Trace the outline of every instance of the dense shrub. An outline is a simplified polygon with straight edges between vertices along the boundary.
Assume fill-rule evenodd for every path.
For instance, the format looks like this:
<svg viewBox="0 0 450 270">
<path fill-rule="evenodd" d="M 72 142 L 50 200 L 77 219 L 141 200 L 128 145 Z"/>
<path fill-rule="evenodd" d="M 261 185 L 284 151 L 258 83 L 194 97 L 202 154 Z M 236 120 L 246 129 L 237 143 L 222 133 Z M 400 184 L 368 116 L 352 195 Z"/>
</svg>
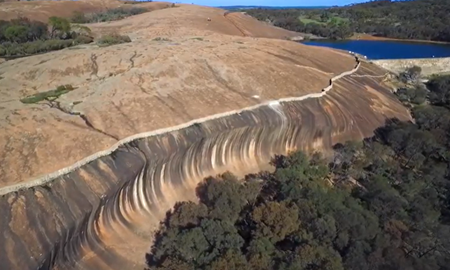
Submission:
<svg viewBox="0 0 450 270">
<path fill-rule="evenodd" d="M 44 23 L 30 20 L 26 18 L 20 18 L 9 21 L 0 21 L 0 56 L 9 57 L 24 56 L 56 50 L 62 49 L 82 42 L 87 43 L 89 41 L 85 38 L 79 38 L 78 43 L 74 43 L 72 39 L 79 35 L 77 33 L 71 30 L 71 25 L 66 19 L 57 17 L 50 17 L 48 25 Z"/>
<path fill-rule="evenodd" d="M 450 108 L 450 75 L 445 75 L 447 76 L 442 76 L 431 79 L 427 84 L 427 85 L 430 90 L 430 102 L 435 105 L 442 106 L 446 106 L 444 107 Z"/>
<path fill-rule="evenodd" d="M 32 104 L 37 103 L 41 101 L 48 100 L 54 100 L 58 98 L 58 97 L 71 91 L 75 89 L 72 85 L 68 84 L 66 85 L 61 85 L 59 86 L 55 89 L 47 91 L 34 94 L 26 97 L 20 100 L 22 103 L 27 104 Z"/>
<path fill-rule="evenodd" d="M 131 40 L 129 36 L 116 34 L 106 34 L 108 35 L 103 35 L 98 41 L 97 40 L 98 44 L 106 46 L 111 45 L 119 44 L 123 43 L 127 43 L 131 42 Z"/>
<path fill-rule="evenodd" d="M 399 75 L 400 80 L 405 83 L 413 83 L 417 82 L 420 78 L 422 70 L 421 67 L 417 66 L 407 68 L 403 73 L 402 71 Z"/>
<path fill-rule="evenodd" d="M 69 21 L 67 19 L 53 16 L 49 18 L 49 25 L 51 28 L 50 34 L 51 38 L 59 37 L 60 38 L 66 38 L 69 34 L 71 30 L 71 26 Z"/>
<path fill-rule="evenodd" d="M 72 45 L 87 44 L 93 42 L 93 37 L 85 35 L 79 35 L 81 36 L 77 36 L 74 40 L 73 42 L 74 44 Z"/>
<path fill-rule="evenodd" d="M 26 56 L 41 53 L 58 50 L 69 47 L 73 45 L 73 39 L 65 40 L 52 39 L 48 40 L 41 40 L 23 43 L 17 43 L 5 42 L 0 45 L 0 56 L 8 57 L 15 56 Z"/>
<path fill-rule="evenodd" d="M 48 32 L 47 25 L 44 23 L 36 21 L 31 21 L 26 18 L 19 18 L 8 21 L 4 21 L 0 20 L 0 42 L 12 41 L 15 42 L 24 42 L 33 41 L 41 39 L 46 39 L 48 36 Z"/>
<path fill-rule="evenodd" d="M 427 94 L 427 90 L 423 87 L 419 86 L 415 86 L 415 87 L 406 88 L 402 88 L 398 89 L 396 93 L 400 101 L 407 103 L 411 103 L 417 105 L 424 103 L 426 100 Z"/>
<path fill-rule="evenodd" d="M 21 43 L 22 42 L 26 42 L 28 39 L 28 34 L 29 30 L 26 26 L 18 25 L 13 25 L 8 27 L 7 27 L 4 32 L 4 37 L 9 41 L 13 42 L 17 42 Z"/>
<path fill-rule="evenodd" d="M 134 15 L 144 13 L 148 11 L 148 9 L 139 7 L 124 8 L 120 7 L 119 8 L 109 9 L 105 11 L 94 13 L 84 14 L 79 12 L 75 12 L 70 20 L 74 23 L 87 23 L 102 22 L 118 20 Z"/>
</svg>

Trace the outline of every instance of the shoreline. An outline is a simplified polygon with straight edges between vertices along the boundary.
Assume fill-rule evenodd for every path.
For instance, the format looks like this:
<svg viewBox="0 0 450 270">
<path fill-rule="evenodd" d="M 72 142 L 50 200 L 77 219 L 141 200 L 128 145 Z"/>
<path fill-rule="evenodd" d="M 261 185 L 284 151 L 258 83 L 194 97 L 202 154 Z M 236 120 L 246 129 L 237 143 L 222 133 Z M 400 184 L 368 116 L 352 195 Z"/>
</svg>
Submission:
<svg viewBox="0 0 450 270">
<path fill-rule="evenodd" d="M 355 40 L 374 41 L 384 41 L 412 43 L 426 43 L 431 44 L 450 45 L 450 42 L 440 41 L 427 40 L 409 39 L 402 39 L 396 38 L 382 37 L 374 36 L 366 34 L 362 34 L 358 35 L 356 34 L 352 36 L 344 39 L 338 39 L 334 41 L 351 41 Z M 310 38 L 301 40 L 300 42 L 315 41 L 328 41 L 332 40 L 324 37 L 313 37 L 315 38 Z"/>
<path fill-rule="evenodd" d="M 358 40 L 379 41 L 392 41 L 403 42 L 422 43 L 439 44 L 446 45 L 450 45 L 450 42 L 440 41 L 427 40 L 413 39 L 406 39 L 394 38 L 384 37 L 374 36 L 366 34 L 354 34 L 354 35 L 347 39 L 345 40 Z"/>
</svg>

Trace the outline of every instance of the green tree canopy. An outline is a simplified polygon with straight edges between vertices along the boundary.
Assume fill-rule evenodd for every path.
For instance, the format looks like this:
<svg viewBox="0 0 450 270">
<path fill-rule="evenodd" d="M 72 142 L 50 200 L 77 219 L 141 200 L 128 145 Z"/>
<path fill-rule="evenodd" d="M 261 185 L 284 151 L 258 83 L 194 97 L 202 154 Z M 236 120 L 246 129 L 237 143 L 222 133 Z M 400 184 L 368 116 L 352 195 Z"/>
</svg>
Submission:
<svg viewBox="0 0 450 270">
<path fill-rule="evenodd" d="M 16 25 L 12 25 L 5 29 L 4 34 L 5 38 L 12 42 L 18 42 L 16 43 L 26 42 L 28 38 L 28 34 L 29 30 L 26 26 Z"/>
<path fill-rule="evenodd" d="M 57 35 L 62 35 L 67 34 L 70 32 L 71 28 L 70 22 L 67 19 L 53 16 L 49 18 L 48 23 L 51 28 L 51 37 L 55 37 Z"/>
<path fill-rule="evenodd" d="M 290 30 L 330 38 L 348 38 L 354 33 L 364 33 L 377 36 L 405 39 L 415 39 L 445 41 L 450 41 L 450 15 L 450 0 L 426 0 L 404 1 L 390 1 L 380 0 L 341 7 L 332 7 L 312 9 L 245 9 L 246 13 L 262 21 L 269 21 L 280 27 Z"/>
</svg>

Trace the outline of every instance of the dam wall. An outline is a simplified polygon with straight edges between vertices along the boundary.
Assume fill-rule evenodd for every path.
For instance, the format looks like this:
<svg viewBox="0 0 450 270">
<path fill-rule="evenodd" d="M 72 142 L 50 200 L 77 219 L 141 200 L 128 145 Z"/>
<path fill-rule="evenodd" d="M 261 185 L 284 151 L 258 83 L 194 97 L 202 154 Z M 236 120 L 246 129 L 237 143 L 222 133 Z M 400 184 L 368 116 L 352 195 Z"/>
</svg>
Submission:
<svg viewBox="0 0 450 270">
<path fill-rule="evenodd" d="M 444 74 L 450 72 L 450 57 L 445 57 L 443 58 L 429 58 L 407 59 L 401 59 L 379 60 L 372 60 L 371 62 L 383 68 L 396 74 L 398 74 L 402 72 L 406 69 L 413 66 L 418 66 L 422 68 L 422 75 L 427 76 L 434 74 Z"/>
<path fill-rule="evenodd" d="M 409 117 L 407 110 L 400 106 L 395 97 L 382 87 L 372 78 L 352 78 L 348 75 L 359 72 L 362 63 L 357 62 L 355 68 L 331 79 L 329 86 L 316 93 L 273 101 L 240 110 L 193 121 L 177 127 L 137 135 L 123 140 L 108 150 L 99 153 L 46 177 L 22 184 L 1 189 L 0 208 L 0 229 L 4 232 L 0 236 L 0 269 L 143 269 L 145 262 L 145 253 L 149 250 L 154 233 L 167 211 L 178 201 L 195 200 L 195 188 L 202 179 L 228 170 L 240 176 L 268 168 L 268 162 L 274 154 L 283 154 L 300 149 L 310 152 L 317 150 L 328 150 L 336 143 L 368 136 L 389 117 L 399 117 L 403 120 Z"/>
</svg>

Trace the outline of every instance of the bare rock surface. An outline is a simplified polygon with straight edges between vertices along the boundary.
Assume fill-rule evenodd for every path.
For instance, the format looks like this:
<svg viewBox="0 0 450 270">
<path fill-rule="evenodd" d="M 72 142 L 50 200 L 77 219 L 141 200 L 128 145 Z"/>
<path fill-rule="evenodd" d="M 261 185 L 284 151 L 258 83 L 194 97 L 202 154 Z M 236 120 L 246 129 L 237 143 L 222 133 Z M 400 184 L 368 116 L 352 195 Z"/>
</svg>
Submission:
<svg viewBox="0 0 450 270">
<path fill-rule="evenodd" d="M 2 131 L 0 135 L 0 186 L 21 182 L 58 170 L 113 144 L 118 140 L 134 134 L 172 126 L 209 115 L 254 105 L 262 101 L 292 96 L 299 96 L 318 91 L 327 85 L 330 78 L 336 74 L 352 68 L 355 59 L 342 53 L 324 48 L 307 47 L 293 42 L 272 39 L 240 37 L 240 32 L 223 14 L 223 10 L 186 5 L 176 8 L 159 10 L 110 23 L 90 25 L 94 32 L 111 31 L 128 34 L 134 39 L 131 43 L 105 47 L 91 45 L 8 61 L 0 65 L 1 82 L 0 127 Z M 26 96 L 49 90 L 68 83 L 76 89 L 58 99 L 67 112 L 50 107 L 46 104 L 21 104 L 20 99 Z M 272 37 L 285 35 L 284 30 L 278 33 L 278 29 L 263 25 L 264 31 L 256 28 L 253 23 L 246 32 L 251 33 L 253 28 Z M 67 111 L 85 115 L 84 119 Z M 211 22 L 207 22 L 207 17 L 213 18 Z M 243 18 L 242 21 L 255 19 Z"/>
</svg>

